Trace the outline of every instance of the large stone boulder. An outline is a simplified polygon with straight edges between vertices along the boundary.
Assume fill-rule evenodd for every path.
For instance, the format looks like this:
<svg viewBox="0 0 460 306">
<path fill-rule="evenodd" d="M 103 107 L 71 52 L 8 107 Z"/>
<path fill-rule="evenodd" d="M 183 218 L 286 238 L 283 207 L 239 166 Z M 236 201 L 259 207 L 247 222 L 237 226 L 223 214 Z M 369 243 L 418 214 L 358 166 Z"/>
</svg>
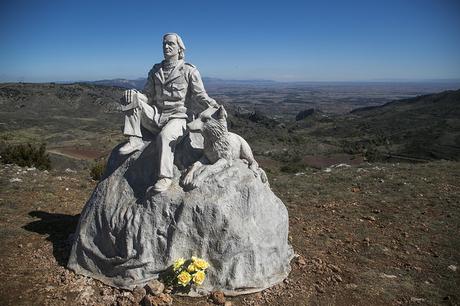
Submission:
<svg viewBox="0 0 460 306">
<path fill-rule="evenodd" d="M 78 273 L 98 279 L 109 285 L 121 288 L 132 289 L 136 286 L 144 286 L 149 280 L 157 278 L 178 257 L 190 258 L 193 254 L 210 262 L 206 280 L 201 287 L 192 290 L 189 295 L 206 294 L 214 290 L 220 290 L 229 296 L 259 291 L 282 281 L 290 271 L 290 261 L 293 255 L 292 249 L 288 243 L 288 213 L 283 203 L 248 167 L 242 160 L 238 160 L 220 172 L 206 179 L 200 187 L 186 192 L 179 184 L 181 171 L 199 157 L 200 152 L 192 149 L 185 141 L 176 150 L 176 165 L 174 183 L 166 192 L 155 194 L 149 188 L 156 180 L 155 145 L 153 141 L 142 150 L 127 157 L 118 156 L 118 147 L 112 152 L 105 177 L 99 183 L 82 211 L 70 257 L 68 267 Z"/>
</svg>

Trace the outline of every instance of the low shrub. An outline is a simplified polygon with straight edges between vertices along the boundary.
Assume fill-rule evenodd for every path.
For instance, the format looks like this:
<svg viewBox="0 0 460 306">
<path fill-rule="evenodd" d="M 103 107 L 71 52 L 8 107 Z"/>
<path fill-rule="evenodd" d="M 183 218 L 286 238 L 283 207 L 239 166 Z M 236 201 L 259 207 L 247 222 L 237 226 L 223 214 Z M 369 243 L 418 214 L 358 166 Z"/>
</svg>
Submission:
<svg viewBox="0 0 460 306">
<path fill-rule="evenodd" d="M 102 177 L 105 171 L 106 166 L 107 162 L 105 159 L 99 159 L 101 160 L 96 160 L 94 164 L 91 166 L 90 171 L 90 175 L 93 180 L 99 181 Z"/>
<path fill-rule="evenodd" d="M 36 146 L 29 143 L 26 144 L 6 145 L 0 150 L 0 159 L 2 163 L 9 164 L 15 164 L 22 167 L 31 167 L 33 166 L 41 170 L 47 170 L 51 169 L 51 162 L 49 156 L 46 152 L 46 146 L 43 142 L 40 146 Z"/>
</svg>

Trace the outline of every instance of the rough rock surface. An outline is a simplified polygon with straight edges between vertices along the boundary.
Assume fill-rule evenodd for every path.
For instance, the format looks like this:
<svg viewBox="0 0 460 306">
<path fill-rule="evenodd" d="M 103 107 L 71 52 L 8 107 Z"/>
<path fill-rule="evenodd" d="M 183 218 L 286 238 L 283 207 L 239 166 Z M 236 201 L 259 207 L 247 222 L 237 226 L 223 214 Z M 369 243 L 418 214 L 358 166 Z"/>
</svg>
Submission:
<svg viewBox="0 0 460 306">
<path fill-rule="evenodd" d="M 68 265 L 75 272 L 98 279 L 112 286 L 129 289 L 144 285 L 150 280 L 158 278 L 159 273 L 171 265 L 174 260 L 180 257 L 190 258 L 192 255 L 202 257 L 210 263 L 206 279 L 202 286 L 191 291 L 190 295 L 207 294 L 218 289 L 228 295 L 235 295 L 259 291 L 282 281 L 290 272 L 290 261 L 293 255 L 292 249 L 288 243 L 288 216 L 286 208 L 279 198 L 275 196 L 268 185 L 261 182 L 242 160 L 236 160 L 233 165 L 210 177 L 198 188 L 187 192 L 179 185 L 180 171 L 199 156 L 199 152 L 191 150 L 191 146 L 184 142 L 176 148 L 176 170 L 173 185 L 169 190 L 160 194 L 155 194 L 147 188 L 155 181 L 155 144 L 151 143 L 143 150 L 126 157 L 118 156 L 118 146 L 113 150 L 105 176 L 99 183 L 82 211 Z"/>
</svg>

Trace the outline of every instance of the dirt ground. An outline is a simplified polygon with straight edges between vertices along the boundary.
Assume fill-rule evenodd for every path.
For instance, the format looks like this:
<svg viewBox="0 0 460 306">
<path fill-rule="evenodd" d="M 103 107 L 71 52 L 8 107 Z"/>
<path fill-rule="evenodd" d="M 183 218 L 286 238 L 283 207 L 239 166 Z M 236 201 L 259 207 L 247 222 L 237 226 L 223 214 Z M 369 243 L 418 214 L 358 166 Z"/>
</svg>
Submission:
<svg viewBox="0 0 460 306">
<path fill-rule="evenodd" d="M 257 294 L 226 298 L 235 305 L 460 305 L 460 162 L 435 162 L 420 164 L 364 164 L 351 166 L 343 165 L 293 174 L 282 174 L 276 162 L 261 162 L 262 166 L 266 169 L 272 188 L 288 208 L 290 219 L 290 240 L 297 256 L 291 263 L 292 272 L 284 282 Z M 65 268 L 79 214 L 96 183 L 90 179 L 88 171 L 41 171 L 0 164 L 0 305 L 135 305 L 139 301 L 131 292 L 114 289 L 92 279 L 77 275 Z M 188 298 L 173 296 L 173 305 L 206 305 L 213 303 L 207 298 Z"/>
</svg>

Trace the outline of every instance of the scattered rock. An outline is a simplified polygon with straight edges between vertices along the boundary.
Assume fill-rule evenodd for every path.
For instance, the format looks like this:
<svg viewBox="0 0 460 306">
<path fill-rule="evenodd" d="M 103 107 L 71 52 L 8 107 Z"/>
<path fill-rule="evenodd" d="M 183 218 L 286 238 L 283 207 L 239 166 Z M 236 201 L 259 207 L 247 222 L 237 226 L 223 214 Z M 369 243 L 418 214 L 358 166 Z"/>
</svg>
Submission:
<svg viewBox="0 0 460 306">
<path fill-rule="evenodd" d="M 334 274 L 332 278 L 337 282 L 342 282 L 343 281 L 341 277 L 341 276 L 336 274 L 335 276 Z"/>
<path fill-rule="evenodd" d="M 336 273 L 340 273 L 342 272 L 340 268 L 332 264 L 329 264 L 328 266 L 332 271 Z"/>
<path fill-rule="evenodd" d="M 348 289 L 356 289 L 358 286 L 357 285 L 353 283 L 348 283 L 350 284 L 346 284 L 345 287 Z"/>
<path fill-rule="evenodd" d="M 398 277 L 395 275 L 390 275 L 383 273 L 380 275 L 382 278 L 395 279 Z"/>
<path fill-rule="evenodd" d="M 165 288 L 164 284 L 157 280 L 152 280 L 144 287 L 147 293 L 155 296 L 161 294 L 159 293 L 163 293 Z"/>
<path fill-rule="evenodd" d="M 172 292 L 173 288 L 172 286 L 167 286 L 166 288 L 165 286 L 164 293 L 166 293 L 168 294 Z"/>
<path fill-rule="evenodd" d="M 306 262 L 303 256 L 299 255 L 296 260 L 296 263 L 300 266 L 305 266 L 306 264 Z"/>
<path fill-rule="evenodd" d="M 455 272 L 457 271 L 458 267 L 455 265 L 449 265 L 447 268 L 452 271 Z"/>
<path fill-rule="evenodd" d="M 219 291 L 215 291 L 211 293 L 210 297 L 213 302 L 214 303 L 218 305 L 224 305 L 226 301 L 223 292 Z"/>
<path fill-rule="evenodd" d="M 372 216 L 363 216 L 362 219 L 372 221 L 376 221 L 376 218 Z"/>
<path fill-rule="evenodd" d="M 163 293 L 161 293 L 157 296 L 152 296 L 148 295 L 144 296 L 144 297 L 141 302 L 141 305 L 146 306 L 159 306 L 172 305 L 173 301 L 172 297 L 170 295 Z"/>
<path fill-rule="evenodd" d="M 13 178 L 8 181 L 12 183 L 15 182 L 22 182 L 22 179 L 18 178 Z"/>
<path fill-rule="evenodd" d="M 316 284 L 314 286 L 317 292 L 322 293 L 326 292 L 325 291 L 323 288 Z"/>
<path fill-rule="evenodd" d="M 146 289 L 138 286 L 134 288 L 133 292 L 133 296 L 135 300 L 136 303 L 138 303 L 143 300 L 143 299 L 146 295 Z"/>
<path fill-rule="evenodd" d="M 411 302 L 416 303 L 420 303 L 425 302 L 425 299 L 423 298 L 411 297 L 410 300 Z"/>
<path fill-rule="evenodd" d="M 347 164 L 343 163 L 338 164 L 334 165 L 331 167 L 338 168 L 350 168 L 351 166 Z"/>
<path fill-rule="evenodd" d="M 356 187 L 352 187 L 351 190 L 352 192 L 356 193 L 360 192 L 360 188 Z"/>
</svg>

